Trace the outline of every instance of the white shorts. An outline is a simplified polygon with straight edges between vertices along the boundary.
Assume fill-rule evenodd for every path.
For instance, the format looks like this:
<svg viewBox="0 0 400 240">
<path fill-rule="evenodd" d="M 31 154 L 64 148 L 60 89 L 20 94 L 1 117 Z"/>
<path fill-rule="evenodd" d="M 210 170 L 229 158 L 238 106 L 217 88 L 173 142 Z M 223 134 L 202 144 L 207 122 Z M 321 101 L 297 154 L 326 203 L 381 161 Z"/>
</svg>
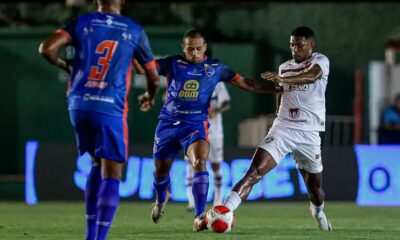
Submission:
<svg viewBox="0 0 400 240">
<path fill-rule="evenodd" d="M 209 136 L 209 140 L 210 146 L 209 158 L 208 158 L 211 163 L 221 163 L 223 160 L 223 137 L 210 138 Z"/>
<path fill-rule="evenodd" d="M 296 167 L 311 173 L 320 173 L 323 169 L 321 158 L 321 140 L 318 132 L 297 130 L 298 129 L 292 129 L 279 126 L 272 126 L 264 140 L 260 143 L 259 147 L 265 150 L 272 155 L 277 164 L 289 153 L 293 153 L 293 158 L 296 162 Z"/>
</svg>

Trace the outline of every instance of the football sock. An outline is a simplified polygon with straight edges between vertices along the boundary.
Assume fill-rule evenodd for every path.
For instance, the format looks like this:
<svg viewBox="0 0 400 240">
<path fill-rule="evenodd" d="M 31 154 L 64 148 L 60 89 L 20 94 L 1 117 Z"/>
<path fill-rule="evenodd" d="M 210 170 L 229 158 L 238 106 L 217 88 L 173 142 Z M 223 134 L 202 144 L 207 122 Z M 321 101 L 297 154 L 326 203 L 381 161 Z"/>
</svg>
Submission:
<svg viewBox="0 0 400 240">
<path fill-rule="evenodd" d="M 195 217 L 196 217 L 202 214 L 205 210 L 206 205 L 207 201 L 207 196 L 209 185 L 209 175 L 207 171 L 201 171 L 203 172 L 198 172 L 194 173 L 193 183 L 192 190 L 195 206 Z"/>
<path fill-rule="evenodd" d="M 194 206 L 194 200 L 192 192 L 193 176 L 193 168 L 191 164 L 187 164 L 186 167 L 186 181 L 185 186 L 186 184 L 186 189 L 188 200 L 188 206 L 189 208 L 193 208 Z"/>
<path fill-rule="evenodd" d="M 86 224 L 87 222 L 86 231 L 86 240 L 94 240 L 96 232 L 96 226 L 97 208 L 98 194 L 101 182 L 101 166 L 92 166 L 91 170 L 87 178 L 85 193 L 86 216 Z"/>
<path fill-rule="evenodd" d="M 164 203 L 166 199 L 166 195 L 167 189 L 170 184 L 170 176 L 158 178 L 155 176 L 154 175 L 153 183 L 154 189 L 155 187 L 157 202 L 160 203 Z"/>
<path fill-rule="evenodd" d="M 324 202 L 319 206 L 314 205 L 310 200 L 311 211 L 312 213 L 315 217 L 319 217 L 320 213 L 323 212 L 324 206 Z"/>
<path fill-rule="evenodd" d="M 221 200 L 222 178 L 221 170 L 220 170 L 215 173 L 214 171 L 214 206 L 219 205 L 221 204 Z"/>
<path fill-rule="evenodd" d="M 112 223 L 113 218 L 117 209 L 119 202 L 119 187 L 120 181 L 116 179 L 109 178 L 103 179 L 101 184 L 99 193 L 97 206 L 98 210 L 97 223 L 96 240 L 102 240 L 106 239 L 107 235 Z"/>
<path fill-rule="evenodd" d="M 233 191 L 231 191 L 229 195 L 225 201 L 224 206 L 228 207 L 231 211 L 232 211 L 236 210 L 238 206 L 239 206 L 241 202 L 241 198 L 240 198 L 239 194 Z"/>
</svg>

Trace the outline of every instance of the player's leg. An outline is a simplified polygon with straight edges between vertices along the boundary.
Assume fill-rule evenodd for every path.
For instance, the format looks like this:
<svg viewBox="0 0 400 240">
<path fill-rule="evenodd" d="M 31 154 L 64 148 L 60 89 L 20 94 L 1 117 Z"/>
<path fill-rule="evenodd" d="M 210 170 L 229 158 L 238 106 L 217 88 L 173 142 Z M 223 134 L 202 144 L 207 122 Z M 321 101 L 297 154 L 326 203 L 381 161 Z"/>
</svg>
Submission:
<svg viewBox="0 0 400 240">
<path fill-rule="evenodd" d="M 290 130 L 284 128 L 273 126 L 264 140 L 260 144 L 252 158 L 251 164 L 245 175 L 233 188 L 227 199 L 225 200 L 224 205 L 233 211 L 238 207 L 240 203 L 248 197 L 252 188 L 260 179 L 277 165 L 295 146 L 294 142 L 292 140 Z"/>
<path fill-rule="evenodd" d="M 174 122 L 169 121 L 165 120 L 160 120 L 156 128 L 155 135 L 155 139 L 153 149 L 153 153 L 155 168 L 153 179 L 153 184 L 156 194 L 156 199 L 154 204 L 153 204 L 151 216 L 154 223 L 158 223 L 164 213 L 166 204 L 169 199 L 169 193 L 168 188 L 170 184 L 170 178 L 169 174 L 173 161 L 178 155 L 181 149 L 179 141 L 175 140 L 174 136 L 179 126 L 174 125 Z"/>
<path fill-rule="evenodd" d="M 199 139 L 189 145 L 186 154 L 193 166 L 194 170 L 192 190 L 195 206 L 195 214 L 194 231 L 200 231 L 206 229 L 206 227 L 203 221 L 205 209 L 207 201 L 207 197 L 209 185 L 209 175 L 206 169 L 206 161 L 208 157 L 209 147 L 208 142 L 203 139 Z"/>
<path fill-rule="evenodd" d="M 152 220 L 154 223 L 158 223 L 164 213 L 166 205 L 169 199 L 170 195 L 168 188 L 170 184 L 170 178 L 169 173 L 173 163 L 173 159 L 169 159 L 165 160 L 155 159 L 155 171 L 153 180 L 153 184 L 156 194 L 156 200 L 152 208 Z"/>
<path fill-rule="evenodd" d="M 209 184 L 209 175 L 206 169 L 206 161 L 208 157 L 209 147 L 209 143 L 202 139 L 199 139 L 191 144 L 188 148 L 187 153 L 186 153 L 192 165 L 194 170 L 192 190 L 193 195 L 195 204 L 195 218 L 204 212 L 206 203 Z"/>
<path fill-rule="evenodd" d="M 223 138 L 219 136 L 211 136 L 211 133 L 209 138 L 210 144 L 209 161 L 210 159 L 211 167 L 213 172 L 214 188 L 214 197 L 213 204 L 214 206 L 221 205 L 222 201 L 222 182 L 223 178 L 221 170 L 221 164 L 223 160 Z"/>
<path fill-rule="evenodd" d="M 98 193 L 100 188 L 100 185 L 102 181 L 101 176 L 101 159 L 97 158 L 92 155 L 92 166 L 90 172 L 87 177 L 86 183 L 85 194 L 85 198 L 86 220 L 87 225 L 86 228 L 86 240 L 90 240 L 95 239 L 96 232 L 97 210 Z"/>
<path fill-rule="evenodd" d="M 241 202 L 247 198 L 253 186 L 260 181 L 260 179 L 277 165 L 277 163 L 269 152 L 261 148 L 257 148 L 251 162 L 250 168 L 249 168 L 244 176 L 233 188 L 227 199 L 225 201 L 224 205 L 233 211 L 238 207 Z"/>
<path fill-rule="evenodd" d="M 119 188 L 124 162 L 120 162 L 112 160 L 105 159 L 101 159 L 101 165 L 102 179 L 100 187 L 98 194 L 97 211 L 98 211 L 97 222 L 96 240 L 106 239 L 108 232 L 110 228 L 119 204 Z"/>
<path fill-rule="evenodd" d="M 310 210 L 311 214 L 317 223 L 321 230 L 332 230 L 331 224 L 323 210 L 324 206 L 325 194 L 322 188 L 322 173 L 310 173 L 304 170 L 300 170 L 307 187 L 308 191 L 308 195 L 310 202 Z"/>
<path fill-rule="evenodd" d="M 318 133 L 314 132 L 303 132 L 299 131 L 299 137 L 298 141 L 301 142 L 298 146 L 297 150 L 293 152 L 293 156 L 296 162 L 296 166 L 300 171 L 308 190 L 308 195 L 310 202 L 310 208 L 311 214 L 317 223 L 320 229 L 325 230 L 332 230 L 332 227 L 323 210 L 324 206 L 325 194 L 322 187 L 322 175 L 323 167 L 321 157 L 320 142 L 320 138 Z"/>
<path fill-rule="evenodd" d="M 188 158 L 185 155 L 186 167 L 186 179 L 185 183 L 188 200 L 188 208 L 187 206 L 188 211 L 190 211 L 194 210 L 194 200 L 192 192 L 193 176 L 193 167 Z"/>
<path fill-rule="evenodd" d="M 91 154 L 92 162 L 92 166 L 90 172 L 87 177 L 85 191 L 85 202 L 86 224 L 86 240 L 94 240 L 96 233 L 97 207 L 98 193 L 100 188 L 101 180 L 101 160 L 93 155 L 94 151 L 94 143 L 92 138 L 94 134 L 92 124 L 88 118 L 90 118 L 89 113 L 85 111 L 80 111 L 70 110 L 70 120 L 73 126 L 80 155 L 87 153 Z"/>
<path fill-rule="evenodd" d="M 214 206 L 221 205 L 222 201 L 222 184 L 223 178 L 220 165 L 222 164 L 218 163 L 211 163 L 211 167 L 213 171 L 214 177 L 214 197 L 213 204 Z"/>
<path fill-rule="evenodd" d="M 119 187 L 123 168 L 128 156 L 128 138 L 127 119 L 125 118 L 109 116 L 109 115 L 92 112 L 90 120 L 93 124 L 93 128 L 96 130 L 92 141 L 94 142 L 94 156 L 101 159 L 101 173 L 102 179 L 98 193 L 97 210 L 96 240 L 101 240 L 106 239 L 119 204 Z"/>
</svg>

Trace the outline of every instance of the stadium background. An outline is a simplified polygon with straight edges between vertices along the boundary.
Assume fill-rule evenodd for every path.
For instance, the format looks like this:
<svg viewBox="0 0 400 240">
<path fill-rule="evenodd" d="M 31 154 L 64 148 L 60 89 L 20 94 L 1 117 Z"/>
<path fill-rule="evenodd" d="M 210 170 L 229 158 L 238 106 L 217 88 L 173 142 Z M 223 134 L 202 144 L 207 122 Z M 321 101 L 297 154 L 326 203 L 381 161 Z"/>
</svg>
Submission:
<svg viewBox="0 0 400 240">
<path fill-rule="evenodd" d="M 301 24 L 311 26 L 317 34 L 317 50 L 330 57 L 331 69 L 326 95 L 327 114 L 341 123 L 348 124 L 346 119 L 350 119 L 347 127 L 339 133 L 329 129 L 330 134 L 346 135 L 335 141 L 332 136 L 323 146 L 327 179 L 326 184 L 332 199 L 352 200 L 356 198 L 358 172 L 353 143 L 369 144 L 368 118 L 368 68 L 370 61 L 377 60 L 384 61 L 384 52 L 390 39 L 395 39 L 400 20 L 400 4 L 388 2 L 371 3 L 361 2 L 348 3 L 332 2 L 304 2 L 300 3 L 271 1 L 230 2 L 226 1 L 170 2 L 161 1 L 137 2 L 128 1 L 124 14 L 136 20 L 143 25 L 149 36 L 154 53 L 158 56 L 179 53 L 182 34 L 190 27 L 203 28 L 208 35 L 212 54 L 221 59 L 244 76 L 256 77 L 264 70 L 276 70 L 279 64 L 290 57 L 288 45 L 290 31 Z M 38 2 L 12 1 L 8 3 L 0 3 L 0 71 L 2 75 L 2 86 L 0 90 L 1 119 L 0 124 L 2 131 L 0 138 L 1 153 L 3 158 L 0 170 L 0 199 L 24 200 L 25 178 L 26 143 L 31 140 L 39 141 L 37 172 L 42 170 L 39 181 L 52 188 L 72 175 L 75 167 L 74 137 L 66 109 L 65 93 L 68 76 L 43 60 L 37 52 L 38 44 L 68 17 L 94 9 L 90 4 L 77 7 L 66 6 L 64 1 L 43 4 Z M 274 113 L 274 96 L 248 93 L 228 86 L 232 99 L 232 109 L 224 115 L 225 140 L 227 160 L 251 156 L 254 148 L 240 144 L 240 124 L 247 119 Z M 139 84 L 131 91 L 129 116 L 131 153 L 150 158 L 154 130 L 161 105 L 161 101 L 148 113 L 139 112 L 136 98 L 143 90 Z M 356 94 L 355 74 L 358 69 L 361 74 L 362 98 L 355 106 Z M 354 113 L 362 109 L 362 125 L 354 125 Z M 336 172 L 342 172 L 347 177 L 341 178 Z M 62 173 L 64 169 L 71 169 L 66 173 Z"/>
</svg>

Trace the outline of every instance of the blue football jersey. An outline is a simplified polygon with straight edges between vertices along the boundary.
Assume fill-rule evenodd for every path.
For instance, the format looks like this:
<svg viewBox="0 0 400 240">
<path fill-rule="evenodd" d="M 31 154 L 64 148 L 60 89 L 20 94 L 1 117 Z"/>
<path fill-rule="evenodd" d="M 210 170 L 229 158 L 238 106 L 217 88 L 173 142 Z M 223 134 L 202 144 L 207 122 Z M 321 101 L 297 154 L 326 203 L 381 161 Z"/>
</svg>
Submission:
<svg viewBox="0 0 400 240">
<path fill-rule="evenodd" d="M 198 64 L 189 63 L 184 56 L 176 55 L 156 60 L 158 71 L 160 75 L 164 75 L 168 82 L 167 95 L 166 100 L 161 110 L 159 118 L 175 121 L 185 121 L 187 122 L 202 121 L 207 119 L 208 112 L 211 96 L 218 82 L 223 81 L 227 82 L 240 76 L 221 61 L 217 59 L 209 58 Z"/>
<path fill-rule="evenodd" d="M 148 39 L 142 27 L 133 21 L 120 15 L 97 12 L 80 16 L 77 20 L 72 20 L 63 25 L 58 31 L 71 39 L 75 52 L 73 63 L 73 70 L 67 95 L 69 110 L 86 110 L 99 112 L 115 116 L 122 116 L 128 111 L 127 102 L 127 96 L 129 92 L 132 66 L 132 59 L 135 58 L 143 65 L 155 66 L 152 53 Z"/>
</svg>

